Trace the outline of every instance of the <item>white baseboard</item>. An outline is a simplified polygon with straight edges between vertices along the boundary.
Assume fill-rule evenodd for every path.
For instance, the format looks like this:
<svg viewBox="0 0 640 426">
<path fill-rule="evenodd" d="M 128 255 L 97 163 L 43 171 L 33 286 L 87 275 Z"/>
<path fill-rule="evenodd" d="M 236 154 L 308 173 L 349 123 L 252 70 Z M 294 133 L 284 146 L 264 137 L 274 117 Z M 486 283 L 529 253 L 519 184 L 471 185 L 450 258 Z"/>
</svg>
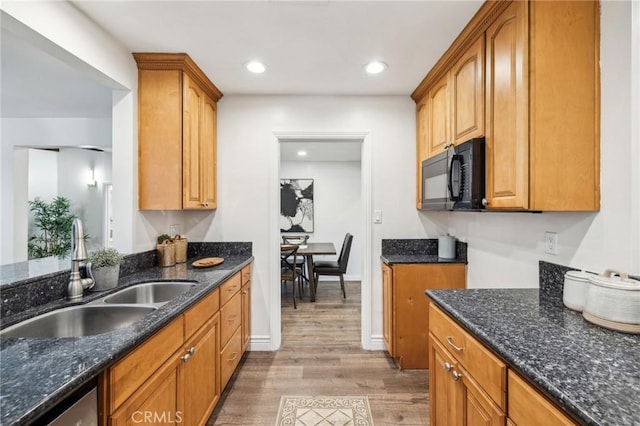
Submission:
<svg viewBox="0 0 640 426">
<path fill-rule="evenodd" d="M 372 335 L 369 342 L 370 346 L 367 350 L 386 350 L 383 339 L 382 335 Z"/>
<path fill-rule="evenodd" d="M 263 336 L 251 336 L 248 347 L 248 351 L 273 351 L 271 344 L 271 338 L 268 334 Z"/>
</svg>

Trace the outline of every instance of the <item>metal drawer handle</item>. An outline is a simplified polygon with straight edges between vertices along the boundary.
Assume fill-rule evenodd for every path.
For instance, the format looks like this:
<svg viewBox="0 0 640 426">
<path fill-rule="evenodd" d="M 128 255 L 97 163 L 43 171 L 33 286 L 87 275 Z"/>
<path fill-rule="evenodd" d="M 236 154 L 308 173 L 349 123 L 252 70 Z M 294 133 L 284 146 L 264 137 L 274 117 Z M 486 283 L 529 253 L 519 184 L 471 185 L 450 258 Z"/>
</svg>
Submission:
<svg viewBox="0 0 640 426">
<path fill-rule="evenodd" d="M 453 342 L 452 339 L 454 339 L 450 336 L 446 336 L 446 340 L 449 345 L 453 347 L 456 351 L 461 352 L 463 351 L 463 347 L 456 346 Z"/>
<path fill-rule="evenodd" d="M 245 290 L 242 292 L 244 295 L 248 294 L 247 290 Z"/>
<path fill-rule="evenodd" d="M 229 363 L 230 362 L 236 361 L 235 360 L 238 356 L 238 352 L 235 352 L 233 357 L 228 359 Z"/>
<path fill-rule="evenodd" d="M 458 373 L 458 372 L 454 370 L 452 373 L 452 376 L 455 381 L 457 381 L 462 377 L 462 373 Z"/>
<path fill-rule="evenodd" d="M 445 371 L 449 372 L 451 371 L 453 367 L 450 363 L 446 362 L 443 365 L 443 366 L 445 370 Z"/>
<path fill-rule="evenodd" d="M 233 314 L 235 315 L 230 316 L 228 321 L 230 322 L 228 323 L 233 323 L 236 319 L 238 315 Z"/>
<path fill-rule="evenodd" d="M 234 287 L 231 287 L 226 291 L 230 292 L 234 292 L 236 291 L 238 287 L 236 286 L 232 286 Z"/>
<path fill-rule="evenodd" d="M 192 348 L 188 349 L 187 353 L 190 355 L 194 355 L 196 351 L 196 348 L 194 347 L 190 347 Z"/>
<path fill-rule="evenodd" d="M 181 358 L 184 363 L 188 362 L 189 358 L 190 360 L 191 355 L 190 354 L 186 354 L 182 357 Z"/>
</svg>

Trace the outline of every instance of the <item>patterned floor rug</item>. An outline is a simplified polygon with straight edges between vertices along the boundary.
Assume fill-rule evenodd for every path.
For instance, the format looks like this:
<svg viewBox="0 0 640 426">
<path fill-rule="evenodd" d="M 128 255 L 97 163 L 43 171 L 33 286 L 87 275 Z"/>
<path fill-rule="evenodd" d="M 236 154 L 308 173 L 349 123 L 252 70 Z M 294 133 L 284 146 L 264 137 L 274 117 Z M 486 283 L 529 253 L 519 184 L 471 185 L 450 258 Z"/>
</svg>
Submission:
<svg viewBox="0 0 640 426">
<path fill-rule="evenodd" d="M 370 426 L 374 425 L 367 396 L 282 396 L 275 426 Z"/>
</svg>

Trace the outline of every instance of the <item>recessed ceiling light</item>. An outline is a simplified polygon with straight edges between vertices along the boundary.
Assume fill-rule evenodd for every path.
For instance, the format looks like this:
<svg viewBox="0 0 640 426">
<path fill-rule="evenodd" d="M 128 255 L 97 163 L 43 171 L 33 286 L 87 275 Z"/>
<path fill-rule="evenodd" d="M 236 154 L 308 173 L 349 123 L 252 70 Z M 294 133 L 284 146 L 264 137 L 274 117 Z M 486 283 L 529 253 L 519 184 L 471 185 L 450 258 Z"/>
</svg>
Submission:
<svg viewBox="0 0 640 426">
<path fill-rule="evenodd" d="M 297 154 L 299 156 L 303 157 L 307 155 L 307 151 L 301 150 L 302 151 L 298 151 Z"/>
<path fill-rule="evenodd" d="M 370 74 L 377 74 L 382 72 L 387 68 L 387 64 L 383 62 L 379 61 L 370 61 L 365 67 L 366 72 Z"/>
<path fill-rule="evenodd" d="M 259 74 L 265 72 L 266 68 L 266 66 L 262 63 L 258 61 L 250 61 L 245 64 L 246 69 L 251 72 Z"/>
</svg>

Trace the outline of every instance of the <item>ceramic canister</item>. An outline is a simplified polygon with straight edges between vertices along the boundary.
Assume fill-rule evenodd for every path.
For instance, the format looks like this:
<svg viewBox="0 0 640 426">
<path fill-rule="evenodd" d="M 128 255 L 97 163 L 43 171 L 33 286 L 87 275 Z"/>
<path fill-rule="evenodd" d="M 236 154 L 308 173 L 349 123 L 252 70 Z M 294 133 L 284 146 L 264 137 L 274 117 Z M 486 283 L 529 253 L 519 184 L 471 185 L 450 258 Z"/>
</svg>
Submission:
<svg viewBox="0 0 640 426">
<path fill-rule="evenodd" d="M 445 259 L 454 259 L 456 256 L 456 241 L 455 237 L 448 235 L 444 236 L 438 236 L 438 257 Z"/>
<path fill-rule="evenodd" d="M 563 303 L 567 308 L 581 312 L 583 310 L 589 283 L 589 279 L 593 274 L 582 271 L 567 271 L 564 276 L 563 297 Z"/>
</svg>

